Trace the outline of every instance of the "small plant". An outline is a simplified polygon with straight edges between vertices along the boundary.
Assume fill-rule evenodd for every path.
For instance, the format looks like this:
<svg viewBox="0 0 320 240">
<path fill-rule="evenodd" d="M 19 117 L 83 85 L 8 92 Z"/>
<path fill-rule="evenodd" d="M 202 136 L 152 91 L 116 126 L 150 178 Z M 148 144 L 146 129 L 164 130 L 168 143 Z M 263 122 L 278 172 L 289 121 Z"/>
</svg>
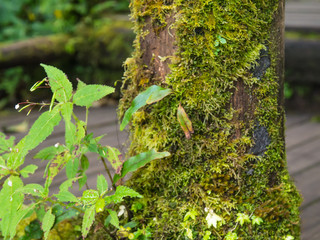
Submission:
<svg viewBox="0 0 320 240">
<path fill-rule="evenodd" d="M 158 152 L 153 149 L 124 160 L 119 150 L 109 146 L 104 146 L 99 143 L 103 136 L 94 137 L 92 133 L 87 133 L 88 111 L 92 103 L 114 92 L 114 88 L 102 85 L 87 85 L 78 79 L 78 89 L 74 90 L 71 83 L 63 72 L 52 66 L 41 64 L 44 68 L 48 77 L 36 83 L 30 90 L 33 91 L 44 85 L 52 89 L 53 95 L 51 103 L 36 103 L 26 102 L 15 106 L 19 110 L 30 108 L 30 112 L 36 106 L 40 106 L 40 109 L 48 107 L 47 111 L 43 112 L 33 125 L 25 137 L 15 144 L 14 137 L 8 137 L 0 132 L 0 178 L 1 182 L 0 201 L 1 206 L 0 217 L 0 229 L 4 239 L 12 239 L 16 234 L 16 229 L 20 221 L 36 213 L 37 218 L 41 223 L 41 228 L 38 232 L 46 240 L 50 231 L 54 226 L 63 220 L 81 213 L 83 217 L 81 231 L 83 238 L 87 236 L 93 223 L 98 220 L 108 236 L 114 239 L 121 237 L 126 237 L 130 239 L 138 239 L 143 236 L 147 240 L 151 233 L 149 229 L 139 229 L 135 232 L 131 232 L 131 228 L 137 225 L 132 222 L 127 223 L 122 226 L 118 216 L 129 210 L 121 203 L 125 197 L 135 197 L 140 198 L 144 197 L 132 189 L 119 184 L 119 180 L 151 161 L 169 156 L 169 152 Z M 35 172 L 37 166 L 33 164 L 22 167 L 29 152 L 35 148 L 51 134 L 63 118 L 65 125 L 65 144 L 59 143 L 41 150 L 33 157 L 44 160 L 49 160 L 44 174 L 45 182 L 44 186 L 37 184 L 24 184 L 21 178 L 27 178 Z M 96 153 L 104 165 L 109 182 L 104 175 L 97 176 L 96 189 L 88 189 L 84 190 L 81 197 L 77 197 L 68 190 L 77 182 L 81 190 L 86 184 L 87 180 L 86 171 L 89 167 L 89 162 L 86 154 L 90 152 Z M 145 102 L 149 104 L 158 101 L 171 92 L 154 86 L 148 92 L 148 96 Z M 50 194 L 49 188 L 57 174 L 64 170 L 68 179 L 60 185 L 58 194 Z M 73 111 L 75 105 L 86 108 L 86 120 L 80 120 Z M 121 126 L 122 130 L 128 123 L 131 116 L 137 108 L 127 115 L 125 122 Z M 115 171 L 114 177 L 107 166 L 107 160 Z M 37 224 L 33 221 L 29 228 L 33 229 Z M 28 200 L 28 205 L 23 204 Z M 142 100 L 146 97 L 142 95 Z M 118 214 L 116 209 L 120 209 Z"/>
</svg>

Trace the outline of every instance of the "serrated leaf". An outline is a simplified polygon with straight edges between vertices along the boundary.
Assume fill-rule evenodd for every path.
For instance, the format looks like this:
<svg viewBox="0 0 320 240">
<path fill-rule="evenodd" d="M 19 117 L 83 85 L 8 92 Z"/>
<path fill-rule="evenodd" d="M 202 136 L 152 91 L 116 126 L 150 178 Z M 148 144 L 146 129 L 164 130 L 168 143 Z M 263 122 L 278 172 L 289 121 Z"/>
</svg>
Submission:
<svg viewBox="0 0 320 240">
<path fill-rule="evenodd" d="M 206 219 L 209 229 L 211 226 L 215 226 L 213 227 L 217 228 L 217 223 L 220 221 L 224 222 L 223 218 L 222 218 L 216 214 L 211 210 L 210 210 L 206 218 Z"/>
<path fill-rule="evenodd" d="M 45 148 L 39 151 L 33 158 L 36 159 L 47 160 L 51 160 L 57 155 L 61 153 L 65 150 L 63 146 L 61 145 L 57 146 L 59 147 L 52 146 Z"/>
<path fill-rule="evenodd" d="M 115 183 L 120 179 L 124 177 L 127 173 L 135 171 L 139 168 L 142 167 L 153 160 L 158 159 L 159 159 L 170 156 L 170 153 L 168 152 L 157 152 L 153 149 L 147 152 L 141 153 L 137 155 L 130 158 L 124 162 L 123 167 L 121 173 L 121 175 L 117 174 L 114 177 L 113 182 Z"/>
<path fill-rule="evenodd" d="M 73 101 L 76 105 L 88 107 L 92 105 L 92 103 L 99 100 L 107 95 L 108 95 L 114 92 L 116 90 L 113 88 L 108 86 L 98 85 L 86 85 L 77 90 L 73 97 Z"/>
<path fill-rule="evenodd" d="M 61 107 L 61 113 L 64 119 L 65 125 L 65 138 L 66 146 L 70 149 L 73 144 L 74 146 L 76 139 L 76 127 L 71 121 L 71 119 L 73 111 L 73 104 L 70 102 L 66 103 L 64 103 Z"/>
<path fill-rule="evenodd" d="M 95 204 L 98 199 L 99 199 L 99 195 L 98 191 L 91 189 L 87 190 L 85 190 L 82 195 L 81 200 L 84 205 L 91 205 Z"/>
<path fill-rule="evenodd" d="M 233 232 L 228 232 L 228 233 L 225 238 L 225 240 L 237 240 L 238 238 L 237 234 Z"/>
<path fill-rule="evenodd" d="M 55 93 L 55 98 L 60 102 L 67 102 L 71 99 L 72 95 L 72 91 L 73 91 L 71 82 L 68 79 L 65 73 L 64 73 L 60 70 L 52 66 L 47 65 L 43 64 L 40 64 L 45 70 L 47 74 L 52 92 Z"/>
<path fill-rule="evenodd" d="M 177 113 L 177 117 L 180 125 L 185 134 L 186 138 L 189 139 L 191 138 L 191 133 L 194 133 L 192 126 L 192 122 L 190 120 L 183 107 L 182 107 L 180 103 L 178 109 Z"/>
<path fill-rule="evenodd" d="M 67 177 L 69 178 L 67 179 L 71 179 L 76 177 L 79 167 L 79 160 L 78 158 L 74 158 L 74 159 L 69 160 L 66 165 L 65 168 Z"/>
<path fill-rule="evenodd" d="M 120 228 L 119 224 L 119 220 L 116 212 L 112 210 L 108 209 L 108 211 L 110 215 L 111 218 L 110 223 L 114 226 L 119 229 Z"/>
<path fill-rule="evenodd" d="M 131 104 L 130 108 L 125 112 L 123 119 L 120 126 L 120 130 L 122 131 L 128 124 L 133 114 L 139 110 L 139 109 L 148 104 L 150 104 L 160 100 L 171 93 L 171 90 L 160 87 L 161 86 L 152 85 L 152 86 L 148 88 L 135 97 Z"/>
<path fill-rule="evenodd" d="M 70 161 L 71 157 L 71 155 L 67 154 L 63 155 L 57 155 L 55 159 L 53 159 L 49 165 L 48 172 L 45 185 L 45 192 L 47 193 L 54 177 L 64 168 L 68 161 Z"/>
<path fill-rule="evenodd" d="M 103 198 L 99 198 L 95 204 L 96 210 L 97 213 L 105 211 L 104 210 L 105 204 L 105 200 Z"/>
<path fill-rule="evenodd" d="M 74 183 L 79 179 L 77 178 L 71 178 L 73 179 L 69 179 L 65 181 L 59 186 L 59 190 L 60 192 L 67 191 L 68 191 L 68 190 L 73 184 Z"/>
<path fill-rule="evenodd" d="M 94 205 L 86 209 L 84 215 L 82 223 L 82 235 L 84 239 L 88 234 L 93 223 L 95 218 L 95 207 Z"/>
<path fill-rule="evenodd" d="M 34 173 L 38 167 L 38 166 L 31 164 L 27 166 L 20 171 L 20 174 L 23 176 L 21 177 L 28 178 L 30 174 L 34 174 Z"/>
<path fill-rule="evenodd" d="M 251 217 L 252 225 L 260 225 L 263 221 L 263 219 L 254 215 Z"/>
<path fill-rule="evenodd" d="M 61 117 L 58 109 L 56 108 L 49 112 L 47 111 L 40 115 L 40 117 L 35 121 L 30 130 L 26 138 L 26 143 L 27 141 L 26 147 L 29 151 L 35 148 L 36 147 L 46 139 L 53 131 L 55 126 L 57 126 L 61 120 Z"/>
<path fill-rule="evenodd" d="M 10 227 L 10 235 L 12 239 L 16 234 L 16 229 L 20 221 L 24 219 L 26 216 L 30 215 L 31 211 L 33 211 L 33 209 L 36 204 L 32 204 L 25 208 L 21 209 L 18 210 L 15 215 L 14 218 L 13 222 Z"/>
<path fill-rule="evenodd" d="M 49 112 L 44 112 L 35 122 L 31 128 L 27 136 L 20 140 L 20 141 L 13 150 L 10 154 L 8 161 L 8 167 L 15 169 L 21 165 L 24 161 L 25 157 L 29 151 L 35 148 L 47 138 L 53 131 L 55 126 L 59 124 L 61 117 L 58 109 L 56 108 Z"/>
<path fill-rule="evenodd" d="M 97 180 L 97 189 L 99 193 L 100 197 L 108 188 L 108 183 L 106 179 L 103 175 L 98 175 Z"/>
<path fill-rule="evenodd" d="M 0 154 L 4 153 L 5 152 L 10 152 L 10 148 L 12 149 L 14 145 L 14 143 L 15 137 L 11 136 L 12 137 L 7 137 L 4 133 L 0 132 Z"/>
<path fill-rule="evenodd" d="M 44 232 L 44 239 L 47 239 L 48 237 L 48 235 L 50 231 L 54 224 L 55 216 L 56 215 L 52 214 L 52 210 L 50 207 L 49 209 L 45 214 L 43 218 L 42 225 L 42 229 Z"/>
<path fill-rule="evenodd" d="M 19 192 L 23 194 L 29 194 L 33 196 L 36 196 L 41 197 L 43 194 L 44 190 L 43 186 L 42 186 L 38 184 L 28 184 L 24 186 L 16 191 L 17 192 Z"/>
<path fill-rule="evenodd" d="M 80 176 L 79 174 L 79 178 L 78 182 L 79 186 L 79 190 L 81 190 L 84 185 L 85 187 L 85 185 L 87 182 L 87 176 L 83 171 Z"/>
<path fill-rule="evenodd" d="M 104 149 L 103 147 L 103 152 L 101 153 L 100 151 L 100 155 L 103 157 L 107 157 L 106 158 L 110 163 L 115 170 L 116 174 L 120 174 L 122 167 L 124 161 L 123 161 L 121 152 L 116 148 L 108 146 L 107 145 Z"/>
<path fill-rule="evenodd" d="M 60 191 L 58 194 L 54 195 L 60 202 L 78 202 L 78 201 L 77 197 L 70 192 L 68 191 Z"/>
<path fill-rule="evenodd" d="M 12 237 L 15 235 L 15 231 L 17 223 L 17 219 L 16 218 L 19 210 L 22 205 L 24 198 L 22 193 L 16 191 L 23 186 L 23 182 L 19 177 L 15 176 L 10 176 L 3 184 L 0 193 L 0 204 L 1 208 L 0 215 L 1 223 L 0 221 L 1 227 L 2 235 L 6 238 L 10 236 Z"/>
<path fill-rule="evenodd" d="M 125 197 L 136 197 L 140 198 L 144 197 L 132 189 L 122 185 L 117 187 L 115 192 L 114 195 L 108 196 L 104 198 L 106 202 L 107 205 L 111 203 L 115 203 L 116 204 L 120 203 L 123 199 Z"/>
<path fill-rule="evenodd" d="M 88 85 L 84 83 L 84 82 L 79 79 L 77 79 L 78 83 L 77 86 L 77 90 L 79 90 Z"/>
<path fill-rule="evenodd" d="M 238 213 L 237 216 L 236 222 L 240 222 L 239 223 L 241 226 L 245 223 L 247 222 L 248 224 L 250 221 L 250 219 L 248 215 L 243 213 Z"/>
</svg>

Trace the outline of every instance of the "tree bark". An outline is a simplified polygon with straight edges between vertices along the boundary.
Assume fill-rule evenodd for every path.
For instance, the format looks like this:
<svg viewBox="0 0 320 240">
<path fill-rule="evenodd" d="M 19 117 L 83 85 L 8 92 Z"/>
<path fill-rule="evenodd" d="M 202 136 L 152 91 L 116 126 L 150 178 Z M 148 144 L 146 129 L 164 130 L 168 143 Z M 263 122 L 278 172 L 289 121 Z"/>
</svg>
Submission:
<svg viewBox="0 0 320 240">
<path fill-rule="evenodd" d="M 127 60 L 123 95 L 119 110 L 121 117 L 135 96 L 149 85 L 156 84 L 172 89 L 174 94 L 151 106 L 145 107 L 134 116 L 130 130 L 131 138 L 130 154 L 134 154 L 154 148 L 160 151 L 170 151 L 173 155 L 165 160 L 156 161 L 137 171 L 127 183 L 145 196 L 140 203 L 145 207 L 135 215 L 135 221 L 152 229 L 154 239 L 224 239 L 232 234 L 238 237 L 232 239 L 282 239 L 290 235 L 299 240 L 299 207 L 301 198 L 290 178 L 286 165 L 284 134 L 283 83 L 283 62 L 284 58 L 283 35 L 284 0 L 262 1 L 213 1 L 164 1 L 152 0 L 148 2 L 133 0 L 131 4 L 136 35 L 134 56 Z M 189 140 L 185 137 L 176 116 L 179 103 L 184 108 L 192 123 L 194 132 Z M 256 218 L 263 221 L 257 225 Z"/>
</svg>

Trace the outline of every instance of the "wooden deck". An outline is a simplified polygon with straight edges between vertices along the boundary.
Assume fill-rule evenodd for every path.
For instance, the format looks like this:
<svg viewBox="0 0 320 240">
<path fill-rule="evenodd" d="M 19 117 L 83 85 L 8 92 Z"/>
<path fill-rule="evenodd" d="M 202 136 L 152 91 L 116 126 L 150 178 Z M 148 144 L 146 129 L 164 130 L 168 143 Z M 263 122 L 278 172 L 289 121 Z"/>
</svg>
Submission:
<svg viewBox="0 0 320 240">
<path fill-rule="evenodd" d="M 308 30 L 315 31 L 313 30 L 320 31 L 320 0 L 286 0 L 285 21 L 286 29 L 301 30 Z"/>
<path fill-rule="evenodd" d="M 302 220 L 302 240 L 320 240 L 320 157 L 320 123 L 313 123 L 310 121 L 311 115 L 306 114 L 292 113 L 287 116 L 287 124 L 286 138 L 288 167 L 290 172 L 302 194 L 304 199 L 303 203 L 301 207 L 302 212 L 301 216 Z M 107 133 L 107 136 L 103 139 L 102 143 L 108 145 L 124 149 L 123 144 L 127 139 L 127 134 L 124 132 L 119 132 L 117 124 L 116 111 L 114 106 L 112 106 L 97 108 L 92 109 L 89 118 L 89 132 L 94 132 L 96 136 Z M 96 176 L 100 173 L 104 173 L 103 166 L 94 156 L 91 156 L 91 166 L 87 173 L 89 186 L 95 187 Z M 10 125 L 14 125 L 22 122 L 25 118 L 24 114 L 15 113 L 5 117 L 0 117 L 0 128 Z M 63 137 L 64 126 L 57 126 L 55 133 L 46 140 L 41 146 L 55 145 L 53 144 L 63 141 Z M 37 162 L 40 166 L 36 173 L 27 182 L 35 182 L 43 184 L 43 180 L 42 175 L 46 162 L 41 163 L 39 160 L 27 160 Z M 56 177 L 56 181 L 53 184 L 51 191 L 56 193 L 58 185 L 65 179 L 62 175 Z M 32 113 L 27 119 L 31 124 L 36 118 L 39 113 Z M 19 139 L 26 133 L 15 133 L 14 135 Z M 84 118 L 84 111 L 78 110 L 80 118 Z M 37 151 L 31 151 L 31 156 Z M 72 192 L 77 193 L 76 189 Z"/>
</svg>

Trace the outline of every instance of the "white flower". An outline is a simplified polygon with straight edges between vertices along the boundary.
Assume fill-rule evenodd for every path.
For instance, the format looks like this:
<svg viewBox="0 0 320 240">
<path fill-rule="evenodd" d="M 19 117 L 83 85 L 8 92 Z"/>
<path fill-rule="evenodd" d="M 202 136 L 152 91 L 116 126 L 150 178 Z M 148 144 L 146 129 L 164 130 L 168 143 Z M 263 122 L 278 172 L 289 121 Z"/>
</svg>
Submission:
<svg viewBox="0 0 320 240">
<path fill-rule="evenodd" d="M 223 221 L 223 218 L 222 218 L 216 214 L 211 210 L 209 210 L 209 212 L 206 218 L 207 224 L 208 222 L 208 227 L 213 226 L 216 228 L 217 228 L 217 224 L 219 221 Z"/>
<path fill-rule="evenodd" d="M 13 181 L 9 180 L 8 183 L 8 184 L 11 188 L 12 185 L 12 182 Z"/>
<path fill-rule="evenodd" d="M 57 148 L 59 145 L 59 143 L 57 143 L 53 146 Z"/>
<path fill-rule="evenodd" d="M 154 216 L 153 221 L 157 221 L 157 218 L 155 217 Z"/>
<path fill-rule="evenodd" d="M 15 107 L 16 110 L 19 109 L 20 105 L 18 104 L 16 104 Z"/>
</svg>

